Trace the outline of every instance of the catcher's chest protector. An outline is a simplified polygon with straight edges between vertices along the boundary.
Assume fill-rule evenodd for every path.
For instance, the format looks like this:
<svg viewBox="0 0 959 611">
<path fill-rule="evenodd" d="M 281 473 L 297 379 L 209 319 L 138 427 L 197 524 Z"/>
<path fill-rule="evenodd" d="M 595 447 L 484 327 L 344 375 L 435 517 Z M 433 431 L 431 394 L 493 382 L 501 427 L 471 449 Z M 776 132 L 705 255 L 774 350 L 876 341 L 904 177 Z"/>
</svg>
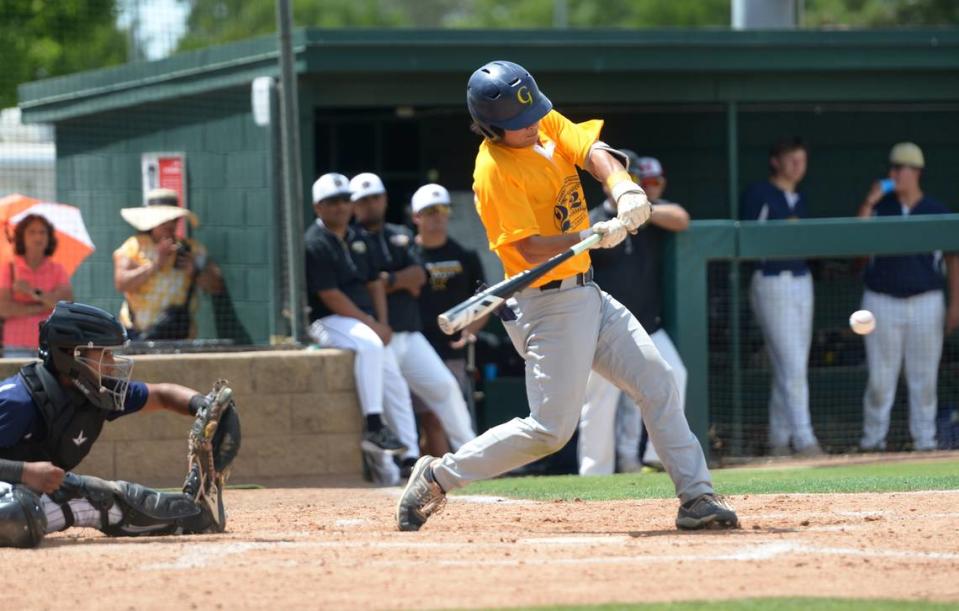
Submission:
<svg viewBox="0 0 959 611">
<path fill-rule="evenodd" d="M 20 375 L 41 415 L 46 429 L 45 438 L 38 440 L 26 439 L 9 448 L 0 448 L 0 458 L 13 460 L 32 461 L 48 460 L 64 470 L 69 470 L 78 465 L 89 452 L 101 432 L 108 413 L 90 404 L 78 393 L 67 392 L 41 364 L 34 363 L 21 368 Z"/>
</svg>

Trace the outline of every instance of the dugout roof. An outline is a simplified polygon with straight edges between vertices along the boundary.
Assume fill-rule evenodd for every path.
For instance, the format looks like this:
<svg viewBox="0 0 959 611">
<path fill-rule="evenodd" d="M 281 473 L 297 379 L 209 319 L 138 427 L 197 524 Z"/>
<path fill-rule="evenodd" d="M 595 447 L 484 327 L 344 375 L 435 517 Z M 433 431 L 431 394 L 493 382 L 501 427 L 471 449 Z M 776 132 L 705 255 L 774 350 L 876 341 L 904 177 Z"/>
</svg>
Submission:
<svg viewBox="0 0 959 611">
<path fill-rule="evenodd" d="M 548 84 L 549 97 L 561 104 L 660 102 L 707 103 L 750 102 L 864 102 L 953 101 L 959 99 L 959 29 L 934 29 L 883 31 L 576 30 L 440 30 L 298 29 L 294 39 L 297 72 L 311 82 L 310 104 L 329 107 L 462 104 L 466 80 L 471 70 L 490 59 L 507 58 L 519 62 Z M 244 85 L 257 76 L 277 73 L 276 38 L 270 36 L 188 52 L 157 61 L 134 63 L 24 84 L 18 89 L 24 120 L 53 122 L 101 112 Z"/>
</svg>

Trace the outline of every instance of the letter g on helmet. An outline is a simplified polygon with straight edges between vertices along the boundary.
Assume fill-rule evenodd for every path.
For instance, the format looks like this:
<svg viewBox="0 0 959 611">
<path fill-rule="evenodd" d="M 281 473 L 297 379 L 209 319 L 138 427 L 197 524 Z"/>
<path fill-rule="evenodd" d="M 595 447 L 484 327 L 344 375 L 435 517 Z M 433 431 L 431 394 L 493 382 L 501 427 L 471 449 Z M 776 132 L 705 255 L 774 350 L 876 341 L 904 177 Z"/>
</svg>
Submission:
<svg viewBox="0 0 959 611">
<path fill-rule="evenodd" d="M 503 130 L 517 130 L 530 126 L 544 117 L 552 108 L 552 102 L 540 92 L 532 75 L 522 66 L 509 61 L 497 60 L 484 65 L 473 73 L 469 80 L 467 90 L 467 104 L 471 117 L 485 132 L 494 133 L 493 127 Z"/>
</svg>

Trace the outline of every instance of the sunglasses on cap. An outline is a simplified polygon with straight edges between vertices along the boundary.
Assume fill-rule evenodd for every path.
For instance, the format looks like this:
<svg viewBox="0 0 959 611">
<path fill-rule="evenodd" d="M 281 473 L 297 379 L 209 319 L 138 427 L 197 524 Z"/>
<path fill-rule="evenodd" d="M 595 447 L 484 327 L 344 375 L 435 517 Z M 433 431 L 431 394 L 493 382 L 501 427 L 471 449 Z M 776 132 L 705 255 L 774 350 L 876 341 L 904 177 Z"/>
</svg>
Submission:
<svg viewBox="0 0 959 611">
<path fill-rule="evenodd" d="M 899 171 L 905 168 L 912 169 L 920 169 L 915 166 L 904 164 L 891 164 L 890 169 L 894 171 Z"/>
</svg>

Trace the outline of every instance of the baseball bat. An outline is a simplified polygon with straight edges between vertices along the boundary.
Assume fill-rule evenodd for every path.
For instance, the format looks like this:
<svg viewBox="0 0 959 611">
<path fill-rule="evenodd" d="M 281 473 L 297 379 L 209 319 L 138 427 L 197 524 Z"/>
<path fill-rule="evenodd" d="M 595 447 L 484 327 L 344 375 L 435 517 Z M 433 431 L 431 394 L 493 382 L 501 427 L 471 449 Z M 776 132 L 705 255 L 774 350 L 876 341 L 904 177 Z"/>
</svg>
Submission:
<svg viewBox="0 0 959 611">
<path fill-rule="evenodd" d="M 594 233 L 587 237 L 568 249 L 556 255 L 539 265 L 498 283 L 469 298 L 438 316 L 437 321 L 440 328 L 446 335 L 451 335 L 464 328 L 476 320 L 494 310 L 515 293 L 528 287 L 534 282 L 567 260 L 589 249 L 601 240 L 602 235 Z"/>
</svg>

